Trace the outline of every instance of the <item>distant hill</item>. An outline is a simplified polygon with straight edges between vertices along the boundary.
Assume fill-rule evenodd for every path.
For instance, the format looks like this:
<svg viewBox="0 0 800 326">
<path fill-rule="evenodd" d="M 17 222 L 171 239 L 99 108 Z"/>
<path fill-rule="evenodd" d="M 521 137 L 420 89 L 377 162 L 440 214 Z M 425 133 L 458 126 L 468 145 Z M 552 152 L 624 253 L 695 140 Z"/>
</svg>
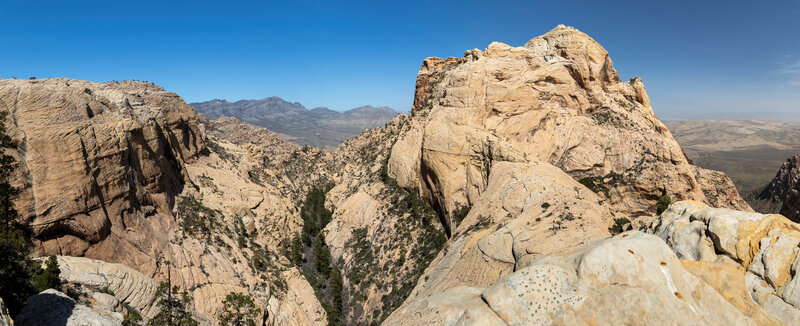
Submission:
<svg viewBox="0 0 800 326">
<path fill-rule="evenodd" d="M 189 104 L 200 113 L 213 120 L 223 116 L 235 117 L 240 120 L 263 127 L 280 134 L 288 140 L 299 144 L 315 146 L 328 149 L 333 149 L 344 140 L 354 137 L 367 129 L 382 126 L 396 116 L 397 112 L 387 107 L 364 106 L 341 112 L 322 107 L 311 109 L 307 109 L 299 103 L 286 101 L 278 97 L 269 97 L 259 100 L 243 100 L 232 102 L 217 99 L 209 101 Z"/>
<path fill-rule="evenodd" d="M 775 176 L 776 172 L 789 157 L 800 152 L 800 125 L 758 120 L 683 120 L 665 122 L 674 137 L 693 161 L 701 167 L 725 172 L 737 186 L 742 196 L 757 210 L 763 212 L 777 212 L 781 205 L 762 205 L 756 202 L 756 197 L 760 192 Z"/>
</svg>

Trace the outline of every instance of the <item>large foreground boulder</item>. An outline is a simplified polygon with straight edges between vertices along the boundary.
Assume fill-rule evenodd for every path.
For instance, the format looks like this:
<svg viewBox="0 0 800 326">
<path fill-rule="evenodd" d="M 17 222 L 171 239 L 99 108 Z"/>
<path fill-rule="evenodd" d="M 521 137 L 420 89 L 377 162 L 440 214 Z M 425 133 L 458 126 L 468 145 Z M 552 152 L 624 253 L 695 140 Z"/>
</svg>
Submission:
<svg viewBox="0 0 800 326">
<path fill-rule="evenodd" d="M 547 325 L 551 324 L 572 325 L 580 324 L 595 325 L 625 324 L 630 325 L 710 325 L 743 325 L 775 322 L 759 310 L 741 311 L 702 279 L 688 271 L 666 243 L 657 237 L 636 231 L 630 231 L 600 242 L 589 248 L 569 255 L 545 257 L 483 289 L 469 288 L 457 288 L 416 301 L 399 309 L 386 321 L 386 325 L 406 325 L 410 324 L 433 325 L 455 324 L 470 325 Z"/>
<path fill-rule="evenodd" d="M 115 326 L 120 325 L 123 319 L 122 314 L 90 308 L 85 305 L 78 303 L 63 293 L 52 289 L 49 289 L 29 298 L 26 306 L 16 318 L 17 325 L 42 326 L 56 325 L 75 326 Z"/>
</svg>

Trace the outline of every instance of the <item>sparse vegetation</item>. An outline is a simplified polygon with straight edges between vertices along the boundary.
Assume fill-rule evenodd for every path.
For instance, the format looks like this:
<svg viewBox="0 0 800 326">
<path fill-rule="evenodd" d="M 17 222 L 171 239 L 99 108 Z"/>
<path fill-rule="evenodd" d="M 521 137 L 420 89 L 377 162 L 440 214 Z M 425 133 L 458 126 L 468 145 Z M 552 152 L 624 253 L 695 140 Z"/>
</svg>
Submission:
<svg viewBox="0 0 800 326">
<path fill-rule="evenodd" d="M 623 232 L 624 231 L 623 227 L 627 224 L 630 223 L 630 220 L 626 218 L 614 218 L 614 224 L 608 229 L 612 236 Z"/>
<path fill-rule="evenodd" d="M 261 314 L 261 310 L 255 306 L 254 300 L 248 295 L 232 292 L 226 296 L 223 302 L 223 311 L 218 318 L 220 326 L 225 326 L 229 325 L 238 326 L 256 326 L 256 318 Z"/>
<path fill-rule="evenodd" d="M 455 230 L 461 223 L 468 214 L 471 208 L 470 206 L 463 206 L 453 212 L 452 217 L 452 221 L 454 222 L 451 229 Z"/>
<path fill-rule="evenodd" d="M 214 140 L 212 138 L 208 137 L 205 142 L 207 148 L 218 155 L 224 161 L 235 163 L 239 163 L 239 157 L 231 153 L 226 149 Z"/>
<path fill-rule="evenodd" d="M 186 290 L 181 291 L 179 287 L 175 286 L 170 286 L 169 282 L 161 282 L 155 294 L 155 302 L 161 311 L 152 319 L 148 322 L 148 326 L 195 326 L 199 324 L 193 317 L 189 307 L 193 299 Z"/>
<path fill-rule="evenodd" d="M 210 243 L 212 242 L 211 234 L 213 230 L 219 227 L 219 222 L 222 216 L 221 211 L 213 210 L 205 206 L 199 201 L 193 197 L 189 196 L 181 196 L 177 208 L 177 214 L 180 219 L 180 224 L 185 234 L 203 239 Z"/>
<path fill-rule="evenodd" d="M 29 227 L 18 221 L 18 213 L 14 205 L 14 200 L 20 191 L 8 182 L 16 166 L 15 159 L 5 151 L 17 149 L 17 144 L 6 132 L 5 122 L 8 112 L 2 111 L 0 115 L 0 293 L 12 316 L 16 315 L 23 307 L 28 297 L 36 293 L 32 280 L 33 275 L 38 268 L 27 258 L 32 249 L 32 232 Z"/>
<path fill-rule="evenodd" d="M 661 214 L 668 209 L 672 202 L 671 197 L 665 194 L 658 198 L 656 205 L 657 209 L 657 214 L 659 215 Z"/>
<path fill-rule="evenodd" d="M 341 274 L 336 266 L 332 263 L 329 249 L 325 243 L 323 229 L 331 220 L 332 212 L 325 208 L 325 196 L 327 189 L 313 187 L 308 192 L 301 208 L 300 214 L 304 222 L 301 236 L 292 240 L 291 259 L 301 270 L 303 274 L 315 290 L 316 295 L 326 312 L 328 325 L 344 325 L 342 298 L 342 285 Z"/>
</svg>

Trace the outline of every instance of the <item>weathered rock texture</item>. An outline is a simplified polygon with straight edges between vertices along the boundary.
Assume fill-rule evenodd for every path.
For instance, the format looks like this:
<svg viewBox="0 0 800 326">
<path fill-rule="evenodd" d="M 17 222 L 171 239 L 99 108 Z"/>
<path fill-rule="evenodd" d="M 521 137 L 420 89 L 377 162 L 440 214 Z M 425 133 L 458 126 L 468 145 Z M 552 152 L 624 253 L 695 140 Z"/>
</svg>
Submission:
<svg viewBox="0 0 800 326">
<path fill-rule="evenodd" d="M 252 294 L 263 311 L 299 310 L 297 324 L 313 324 L 321 308 L 307 297 L 302 308 L 289 299 L 294 291 L 306 291 L 301 286 L 290 289 L 285 284 L 296 277 L 278 247 L 288 230 L 300 227 L 292 203 L 285 200 L 280 191 L 271 185 L 258 185 L 235 167 L 239 162 L 249 163 L 248 151 L 232 143 L 218 144 L 207 139 L 195 111 L 179 97 L 152 84 L 139 82 L 97 83 L 59 78 L 42 80 L 0 80 L 0 109 L 10 113 L 6 124 L 12 137 L 19 143 L 19 151 L 14 153 L 20 165 L 13 182 L 23 190 L 16 206 L 33 229 L 37 255 L 45 256 L 53 254 L 98 259 L 87 265 L 96 267 L 95 271 L 82 270 L 79 264 L 66 263 L 69 269 L 88 279 L 103 274 L 109 288 L 115 288 L 141 302 L 149 300 L 152 283 L 168 279 L 194 296 L 194 310 L 213 322 L 220 311 L 222 299 L 232 291 Z M 128 266 L 151 280 L 129 288 L 132 274 L 114 263 Z M 154 312 L 143 305 L 143 315 L 150 316 Z M 217 145 L 210 151 L 205 144 Z"/>
<path fill-rule="evenodd" d="M 93 298 L 99 298 L 104 299 L 100 305 L 104 306 L 105 310 L 122 313 L 126 312 L 126 307 L 132 308 L 146 318 L 151 318 L 159 312 L 154 301 L 154 295 L 159 285 L 147 276 L 124 265 L 108 263 L 102 261 L 81 257 L 57 256 L 62 281 L 79 288 L 81 293 L 89 302 Z M 109 294 L 114 298 L 108 298 L 104 296 Z"/>
<path fill-rule="evenodd" d="M 475 293 L 520 270 L 545 255 L 560 254 L 587 248 L 593 241 L 609 236 L 614 219 L 654 215 L 657 198 L 665 194 L 675 199 L 695 199 L 712 205 L 750 210 L 723 173 L 701 169 L 691 164 L 663 124 L 655 117 L 641 79 L 620 82 L 606 51 L 588 36 L 572 28 L 561 26 L 519 48 L 493 42 L 485 51 L 468 50 L 463 58 L 426 58 L 419 73 L 413 110 L 394 119 L 384 128 L 371 129 L 337 147 L 328 170 L 335 185 L 326 195 L 334 218 L 325 230 L 325 239 L 337 268 L 341 268 L 345 284 L 345 313 L 349 321 L 367 323 L 381 320 L 407 297 L 405 308 L 453 292 L 470 295 L 469 304 L 481 306 Z M 444 232 L 450 238 L 442 247 L 438 232 Z M 494 320 L 490 313 L 480 314 L 481 321 Z M 415 200 L 417 193 L 424 201 Z"/>
<path fill-rule="evenodd" d="M 678 200 L 689 199 L 707 202 L 715 206 L 750 209 L 724 174 L 701 169 L 689 163 L 667 129 L 655 116 L 641 79 L 637 78 L 621 83 L 606 50 L 587 35 L 571 27 L 559 26 L 542 36 L 534 38 L 520 48 L 494 42 L 485 51 L 467 50 L 463 58 L 427 58 L 419 72 L 413 114 L 424 116 L 411 132 L 401 135 L 388 165 L 401 186 L 418 190 L 448 217 L 460 207 L 473 205 L 487 186 L 492 167 L 497 162 L 548 162 L 576 179 L 592 185 L 614 212 L 629 217 L 652 214 L 655 210 L 655 199 L 665 193 Z"/>
<path fill-rule="evenodd" d="M 718 288 L 723 296 L 735 298 L 746 303 L 751 301 L 738 299 L 746 293 L 770 318 L 791 325 L 796 324 L 800 317 L 800 277 L 795 276 L 800 259 L 800 226 L 781 215 L 768 215 L 714 208 L 696 202 L 682 202 L 673 205 L 651 225 L 651 231 L 668 243 L 679 258 L 692 262 L 685 263 L 693 273 L 700 275 L 713 287 Z"/>
<path fill-rule="evenodd" d="M 492 325 L 545 325 L 549 324 L 572 325 L 582 324 L 595 325 L 627 324 L 634 325 L 670 324 L 677 325 L 709 324 L 713 325 L 730 324 L 739 325 L 774 322 L 756 307 L 754 312 L 742 312 L 702 279 L 688 271 L 668 246 L 660 238 L 632 230 L 569 255 L 545 257 L 483 288 L 460 287 L 416 301 L 399 309 L 386 321 L 385 325 L 431 324 Z"/>
<path fill-rule="evenodd" d="M 450 292 L 475 293 L 462 287 L 484 289 L 547 255 L 558 255 L 587 248 L 592 242 L 610 235 L 609 228 L 616 218 L 634 219 L 655 214 L 657 198 L 665 194 L 675 199 L 694 199 L 718 206 L 750 210 L 725 174 L 698 168 L 689 162 L 666 128 L 655 116 L 641 80 L 620 81 L 605 50 L 588 36 L 571 27 L 560 26 L 544 35 L 533 39 L 521 48 L 493 42 L 486 50 L 469 50 L 463 58 L 427 58 L 419 73 L 413 111 L 394 121 L 402 124 L 388 160 L 388 171 L 400 186 L 418 193 L 436 209 L 450 237 L 444 249 L 430 264 L 400 311 Z M 541 319 L 515 320 L 500 316 L 509 323 L 523 323 Z"/>
</svg>

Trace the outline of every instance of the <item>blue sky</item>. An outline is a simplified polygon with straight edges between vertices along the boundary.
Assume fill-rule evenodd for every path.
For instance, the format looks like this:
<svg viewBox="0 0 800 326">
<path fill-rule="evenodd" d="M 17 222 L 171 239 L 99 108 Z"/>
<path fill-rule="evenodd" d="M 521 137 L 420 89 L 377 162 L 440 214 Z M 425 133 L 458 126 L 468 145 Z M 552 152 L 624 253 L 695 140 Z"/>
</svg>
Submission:
<svg viewBox="0 0 800 326">
<path fill-rule="evenodd" d="M 642 76 L 657 114 L 663 118 L 773 118 L 788 114 L 800 118 L 800 0 L 766 1 L 490 1 L 257 1 L 0 1 L 0 78 L 67 77 L 97 81 L 133 79 L 151 81 L 184 97 L 189 102 L 221 98 L 232 100 L 277 96 L 312 107 L 326 106 L 339 111 L 367 104 L 386 105 L 405 112 L 411 107 L 417 70 L 426 56 L 462 56 L 465 49 L 484 48 L 494 40 L 518 46 L 560 24 L 575 26 L 599 41 L 608 51 L 623 79 Z"/>
</svg>

